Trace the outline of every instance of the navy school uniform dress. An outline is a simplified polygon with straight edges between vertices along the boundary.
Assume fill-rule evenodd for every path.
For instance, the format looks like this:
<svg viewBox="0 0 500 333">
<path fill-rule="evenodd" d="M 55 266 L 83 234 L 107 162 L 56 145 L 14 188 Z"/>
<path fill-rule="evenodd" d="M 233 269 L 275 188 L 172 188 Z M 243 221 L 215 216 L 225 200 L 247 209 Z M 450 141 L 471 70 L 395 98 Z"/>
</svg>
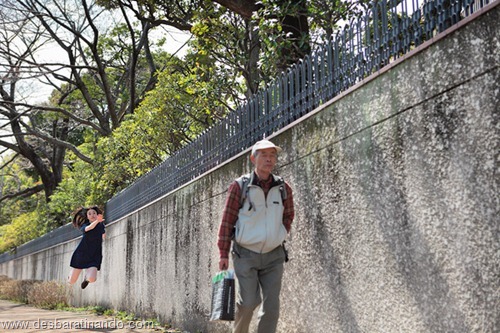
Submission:
<svg viewBox="0 0 500 333">
<path fill-rule="evenodd" d="M 99 271 L 102 261 L 102 236 L 105 232 L 105 227 L 103 222 L 97 224 L 94 229 L 87 232 L 84 229 L 91 224 L 87 220 L 80 228 L 83 234 L 83 236 L 79 244 L 73 254 L 71 259 L 70 266 L 79 269 L 87 269 L 85 268 L 96 267 Z"/>
</svg>

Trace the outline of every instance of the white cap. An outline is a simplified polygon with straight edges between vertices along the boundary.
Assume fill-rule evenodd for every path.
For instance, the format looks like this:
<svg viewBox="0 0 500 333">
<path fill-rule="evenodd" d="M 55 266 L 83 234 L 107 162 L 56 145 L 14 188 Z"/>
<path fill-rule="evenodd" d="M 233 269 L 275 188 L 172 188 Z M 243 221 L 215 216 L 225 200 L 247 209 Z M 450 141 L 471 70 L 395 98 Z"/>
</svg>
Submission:
<svg viewBox="0 0 500 333">
<path fill-rule="evenodd" d="M 261 150 L 269 148 L 275 148 L 277 153 L 279 153 L 283 150 L 281 148 L 277 146 L 273 143 L 267 140 L 262 140 L 255 143 L 252 149 L 252 155 L 254 155 L 257 150 Z"/>
</svg>

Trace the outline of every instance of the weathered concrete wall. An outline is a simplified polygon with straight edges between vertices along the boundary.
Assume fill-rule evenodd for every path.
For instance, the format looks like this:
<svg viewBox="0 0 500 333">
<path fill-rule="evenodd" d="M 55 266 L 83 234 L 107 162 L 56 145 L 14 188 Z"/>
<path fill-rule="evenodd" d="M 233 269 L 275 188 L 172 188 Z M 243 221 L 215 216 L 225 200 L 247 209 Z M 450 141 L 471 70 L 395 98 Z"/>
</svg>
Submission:
<svg viewBox="0 0 500 333">
<path fill-rule="evenodd" d="M 500 332 L 500 243 L 498 179 L 500 86 L 500 5 L 484 15 L 409 56 L 395 66 L 331 102 L 304 120 L 279 133 L 273 140 L 284 148 L 279 164 L 279 172 L 294 188 L 297 217 L 288 242 L 291 258 L 285 271 L 279 332 Z M 229 324 L 208 323 L 210 304 L 210 279 L 217 271 L 218 255 L 215 243 L 227 186 L 230 181 L 251 168 L 247 156 L 241 156 L 147 207 L 107 227 L 103 266 L 98 282 L 83 291 L 75 286 L 73 298 L 75 305 L 99 304 L 169 321 L 191 332 L 229 332 Z M 65 279 L 71 254 L 78 240 L 1 265 L 0 272 L 19 279 Z"/>
</svg>

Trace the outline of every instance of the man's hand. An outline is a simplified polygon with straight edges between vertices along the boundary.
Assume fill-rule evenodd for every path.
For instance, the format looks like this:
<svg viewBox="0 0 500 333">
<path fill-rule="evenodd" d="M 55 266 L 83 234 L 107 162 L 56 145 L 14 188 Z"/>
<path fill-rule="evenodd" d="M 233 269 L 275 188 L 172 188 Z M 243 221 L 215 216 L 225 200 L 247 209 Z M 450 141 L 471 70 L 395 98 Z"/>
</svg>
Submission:
<svg viewBox="0 0 500 333">
<path fill-rule="evenodd" d="M 228 269 L 228 259 L 226 258 L 221 258 L 219 262 L 219 270 L 224 271 Z"/>
</svg>

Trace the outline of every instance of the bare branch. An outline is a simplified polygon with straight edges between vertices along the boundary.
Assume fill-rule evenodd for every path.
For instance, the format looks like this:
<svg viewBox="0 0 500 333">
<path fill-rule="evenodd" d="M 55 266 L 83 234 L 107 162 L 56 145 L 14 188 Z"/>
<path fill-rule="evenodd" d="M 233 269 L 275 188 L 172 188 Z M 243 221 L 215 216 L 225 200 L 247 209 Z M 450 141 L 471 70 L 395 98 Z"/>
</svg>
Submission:
<svg viewBox="0 0 500 333">
<path fill-rule="evenodd" d="M 214 0 L 214 2 L 218 3 L 223 6 L 240 15 L 245 19 L 249 19 L 252 17 L 253 13 L 257 11 L 260 7 L 255 0 Z"/>
<path fill-rule="evenodd" d="M 25 189 L 21 191 L 15 193 L 11 193 L 0 197 L 0 203 L 5 200 L 14 198 L 19 197 L 28 197 L 36 193 L 40 192 L 44 190 L 44 186 L 45 185 L 41 184 L 30 188 Z"/>
<path fill-rule="evenodd" d="M 30 112 L 36 111 L 51 112 L 56 112 L 64 115 L 75 121 L 80 124 L 87 126 L 99 132 L 104 135 L 107 134 L 95 123 L 90 120 L 82 118 L 64 108 L 58 107 L 49 106 L 33 105 L 24 103 L 2 102 L 0 100 L 0 106 L 7 105 L 13 107 L 24 107 L 28 109 L 10 120 L 16 120 L 23 116 L 27 115 Z M 4 123 L 0 128 L 5 126 L 9 123 Z"/>
<path fill-rule="evenodd" d="M 9 142 L 1 140 L 0 141 L 0 145 L 5 147 L 17 153 L 19 153 L 21 152 L 18 146 Z"/>
<path fill-rule="evenodd" d="M 20 155 L 16 153 L 17 154 L 13 154 L 13 155 L 9 160 L 5 161 L 2 162 L 4 162 L 2 166 L 0 166 L 0 170 L 4 169 L 5 168 L 13 162 L 13 161 Z"/>
<path fill-rule="evenodd" d="M 50 135 L 45 133 L 41 130 L 36 129 L 32 127 L 21 121 L 21 122 L 28 132 L 48 142 L 61 146 L 70 150 L 78 157 L 89 164 L 93 163 L 92 158 L 88 157 L 82 153 L 73 145 L 65 141 L 60 140 Z"/>
</svg>

